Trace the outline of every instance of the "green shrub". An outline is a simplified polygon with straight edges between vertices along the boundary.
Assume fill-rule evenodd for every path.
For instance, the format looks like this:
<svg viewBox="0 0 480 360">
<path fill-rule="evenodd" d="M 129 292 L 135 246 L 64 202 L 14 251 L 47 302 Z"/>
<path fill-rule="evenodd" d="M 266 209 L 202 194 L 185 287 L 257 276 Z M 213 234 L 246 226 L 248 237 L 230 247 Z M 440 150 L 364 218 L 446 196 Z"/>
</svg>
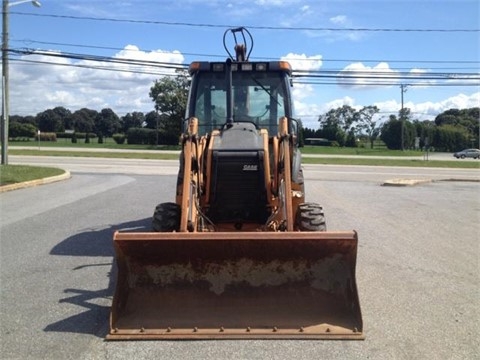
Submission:
<svg viewBox="0 0 480 360">
<path fill-rule="evenodd" d="M 178 145 L 180 140 L 180 138 L 178 134 L 169 132 L 170 133 L 160 133 L 160 136 L 159 143 L 163 145 Z"/>
<path fill-rule="evenodd" d="M 56 135 L 57 139 L 72 139 L 76 133 L 74 132 L 67 132 L 69 133 L 63 132 L 57 132 Z"/>
<path fill-rule="evenodd" d="M 126 136 L 128 145 L 129 144 L 145 145 L 152 144 L 150 145 L 155 144 L 156 138 L 155 132 L 156 130 L 144 128 L 130 128 L 127 132 Z"/>
<path fill-rule="evenodd" d="M 179 136 L 172 132 L 156 131 L 155 129 L 141 128 L 131 128 L 127 131 L 126 138 L 128 144 L 147 145 L 156 145 L 158 140 L 158 145 L 178 145 L 179 141 Z"/>
<path fill-rule="evenodd" d="M 57 140 L 56 133 L 52 132 L 41 132 L 40 135 L 40 140 L 38 134 L 35 135 L 35 139 L 36 141 L 41 140 L 39 141 L 56 142 Z"/>
<path fill-rule="evenodd" d="M 126 137 L 124 134 L 113 134 L 113 140 L 114 140 L 116 144 L 120 144 L 120 145 L 125 143 Z"/>
<path fill-rule="evenodd" d="M 37 130 L 35 126 L 31 124 L 27 123 L 11 122 L 9 128 L 9 137 L 14 138 L 24 137 L 29 138 L 33 138 L 37 132 Z"/>
</svg>

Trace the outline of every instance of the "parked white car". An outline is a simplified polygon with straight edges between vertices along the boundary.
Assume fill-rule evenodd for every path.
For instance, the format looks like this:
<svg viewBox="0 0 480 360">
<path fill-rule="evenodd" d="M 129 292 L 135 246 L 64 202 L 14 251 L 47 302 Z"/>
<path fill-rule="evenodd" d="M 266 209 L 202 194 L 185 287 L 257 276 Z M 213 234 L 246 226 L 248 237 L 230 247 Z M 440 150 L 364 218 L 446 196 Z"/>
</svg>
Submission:
<svg viewBox="0 0 480 360">
<path fill-rule="evenodd" d="M 480 150 L 478 149 L 465 149 L 457 153 L 456 151 L 453 155 L 453 156 L 458 159 L 461 158 L 461 159 L 468 158 L 480 159 Z"/>
</svg>

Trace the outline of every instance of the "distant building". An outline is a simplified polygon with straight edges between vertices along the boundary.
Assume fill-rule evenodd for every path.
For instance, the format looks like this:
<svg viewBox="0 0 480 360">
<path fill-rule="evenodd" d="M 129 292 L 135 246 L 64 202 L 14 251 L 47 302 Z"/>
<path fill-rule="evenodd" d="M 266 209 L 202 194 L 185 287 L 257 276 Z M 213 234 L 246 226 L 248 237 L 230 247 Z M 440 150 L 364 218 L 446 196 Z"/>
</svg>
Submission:
<svg viewBox="0 0 480 360">
<path fill-rule="evenodd" d="M 305 142 L 304 140 L 305 145 L 309 145 L 324 146 L 330 146 L 330 142 L 328 139 L 324 138 L 305 138 Z"/>
</svg>

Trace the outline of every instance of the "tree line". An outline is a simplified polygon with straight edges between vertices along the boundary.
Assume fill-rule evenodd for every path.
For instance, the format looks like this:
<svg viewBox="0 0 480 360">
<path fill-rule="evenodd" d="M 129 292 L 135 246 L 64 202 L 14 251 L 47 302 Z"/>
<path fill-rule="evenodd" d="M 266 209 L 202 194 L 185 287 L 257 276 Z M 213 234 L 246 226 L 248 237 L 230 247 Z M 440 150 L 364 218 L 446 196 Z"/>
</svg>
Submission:
<svg viewBox="0 0 480 360">
<path fill-rule="evenodd" d="M 188 84 L 185 78 L 169 78 L 165 77 L 155 82 L 151 88 L 149 95 L 154 104 L 154 110 L 146 113 L 137 111 L 129 113 L 123 116 L 119 116 L 110 108 L 105 108 L 99 111 L 87 108 L 83 108 L 72 112 L 64 107 L 59 106 L 39 113 L 35 116 L 24 116 L 14 115 L 10 116 L 9 133 L 9 138 L 30 138 L 36 136 L 37 132 L 52 134 L 61 134 L 67 132 L 75 139 L 75 134 L 82 134 L 87 136 L 96 136 L 100 139 L 104 137 L 112 137 L 122 140 L 122 136 L 126 137 L 128 142 L 134 144 L 177 144 L 179 139 L 188 91 Z"/>
<path fill-rule="evenodd" d="M 303 139 L 311 138 L 324 139 L 331 144 L 338 146 L 355 147 L 359 145 L 359 140 L 367 141 L 373 149 L 375 140 L 379 139 L 384 142 L 387 148 L 394 150 L 417 149 L 422 149 L 426 148 L 450 152 L 470 147 L 479 147 L 479 138 L 480 108 L 476 107 L 467 109 L 449 109 L 436 116 L 433 121 L 415 119 L 408 107 L 399 111 L 398 115 L 392 114 L 386 120 L 378 116 L 379 110 L 377 106 L 365 106 L 358 111 L 349 105 L 345 105 L 318 116 L 319 128 L 315 129 L 304 128 L 303 133 Z"/>
</svg>

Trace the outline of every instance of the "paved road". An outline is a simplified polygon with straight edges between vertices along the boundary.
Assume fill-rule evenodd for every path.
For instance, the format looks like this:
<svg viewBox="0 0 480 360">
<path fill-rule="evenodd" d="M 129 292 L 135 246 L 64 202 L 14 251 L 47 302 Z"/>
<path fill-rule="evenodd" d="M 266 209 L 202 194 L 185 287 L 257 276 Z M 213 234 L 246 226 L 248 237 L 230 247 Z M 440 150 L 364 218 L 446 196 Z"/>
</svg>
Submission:
<svg viewBox="0 0 480 360">
<path fill-rule="evenodd" d="M 160 202 L 173 200 L 176 169 L 173 162 L 143 163 L 127 166 L 128 162 L 112 166 L 110 158 L 102 166 L 92 159 L 92 167 L 70 163 L 73 177 L 67 181 L 0 194 L 0 314 L 2 359 L 297 359 L 474 359 L 480 351 L 479 261 L 480 183 L 473 181 L 439 181 L 412 187 L 385 187 L 380 185 L 385 179 L 399 176 L 449 178 L 459 170 L 322 166 L 310 165 L 305 167 L 307 198 L 324 205 L 330 230 L 358 230 L 360 239 L 357 268 L 357 280 L 367 340 L 360 342 L 314 341 L 205 341 L 105 342 L 115 271 L 112 261 L 111 233 L 117 229 L 148 228 L 153 207 Z M 461 170 L 462 175 L 478 180 L 479 170 Z M 152 167 L 159 172 L 151 176 Z"/>
<path fill-rule="evenodd" d="M 407 159 L 430 160 L 445 160 L 468 161 L 479 161 L 476 159 L 471 159 L 471 158 L 459 160 L 454 158 L 452 153 L 438 152 L 419 152 L 417 156 L 404 156 L 406 157 L 392 156 L 350 155 L 313 154 L 303 154 L 304 157 L 317 157 L 340 158 L 351 157 L 356 158 L 377 159 L 381 158 L 386 159 Z M 15 146 L 11 149 L 26 150 L 37 150 L 41 153 L 42 150 L 54 151 L 87 152 L 117 152 L 140 153 L 158 153 L 160 150 L 146 150 L 124 149 L 89 148 L 61 147 Z M 161 152 L 173 154 L 179 153 L 179 151 L 161 150 Z"/>
<path fill-rule="evenodd" d="M 58 167 L 73 172 L 112 173 L 154 175 L 173 175 L 178 173 L 178 161 L 172 160 L 117 159 L 70 157 L 28 156 L 9 156 L 10 164 L 32 164 L 42 166 Z M 394 178 L 446 180 L 444 179 L 472 180 L 480 180 L 480 169 L 429 168 L 428 169 L 408 167 L 384 167 L 322 165 L 323 166 L 305 164 L 303 169 L 317 169 L 327 177 L 337 173 L 348 173 L 351 178 L 357 176 L 362 179 L 368 177 L 373 180 L 378 182 Z"/>
</svg>

